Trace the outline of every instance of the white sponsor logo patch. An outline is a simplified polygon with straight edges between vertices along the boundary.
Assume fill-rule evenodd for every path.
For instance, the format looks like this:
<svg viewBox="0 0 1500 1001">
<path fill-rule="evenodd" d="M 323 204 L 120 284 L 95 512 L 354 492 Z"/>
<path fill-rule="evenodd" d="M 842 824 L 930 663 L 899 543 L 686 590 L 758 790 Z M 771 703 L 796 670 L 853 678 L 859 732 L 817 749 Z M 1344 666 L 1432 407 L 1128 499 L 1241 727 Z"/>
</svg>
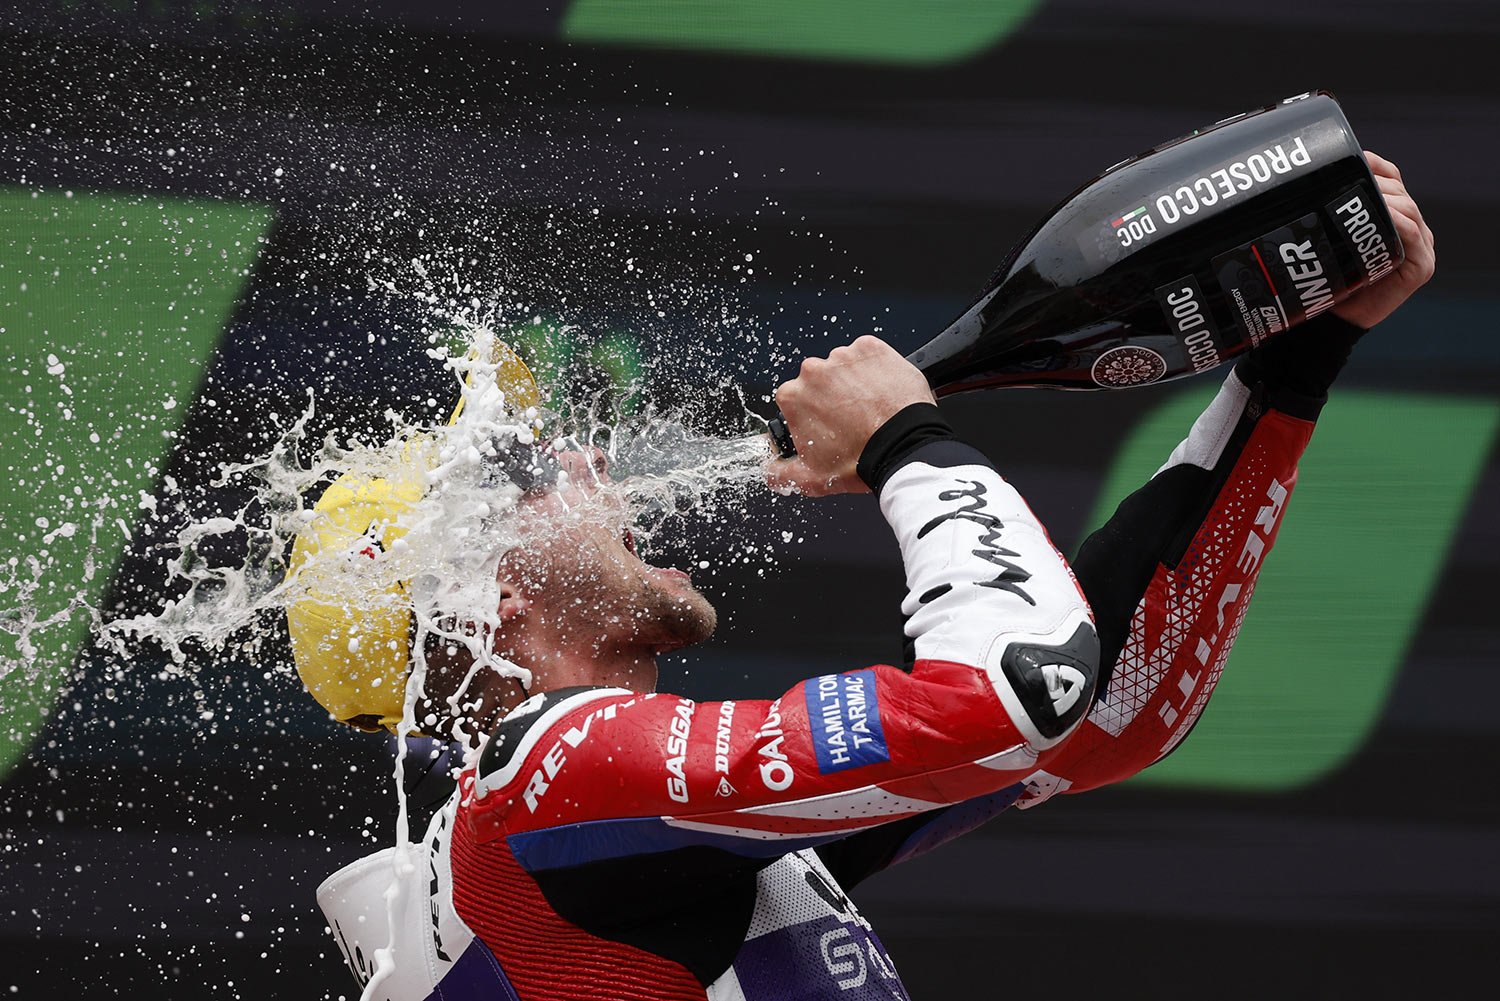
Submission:
<svg viewBox="0 0 1500 1001">
<path fill-rule="evenodd" d="M 766 719 L 756 736 L 757 741 L 766 740 L 756 749 L 760 757 L 759 771 L 763 784 L 771 791 L 783 791 L 790 787 L 794 780 L 795 774 L 782 747 L 786 737 L 782 728 L 781 704 L 779 698 L 769 706 Z"/>
</svg>

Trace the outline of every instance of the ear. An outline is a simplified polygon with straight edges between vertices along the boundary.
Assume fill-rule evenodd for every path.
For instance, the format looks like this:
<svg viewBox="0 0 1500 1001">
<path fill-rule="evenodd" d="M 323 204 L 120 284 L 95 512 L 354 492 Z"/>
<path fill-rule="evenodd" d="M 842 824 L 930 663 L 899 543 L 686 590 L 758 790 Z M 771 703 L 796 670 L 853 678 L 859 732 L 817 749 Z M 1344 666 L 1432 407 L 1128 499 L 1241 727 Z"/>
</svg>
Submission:
<svg viewBox="0 0 1500 1001">
<path fill-rule="evenodd" d="M 502 579 L 498 582 L 500 589 L 500 601 L 497 609 L 502 623 L 510 621 L 525 613 L 529 608 L 529 601 L 521 595 L 511 583 Z"/>
</svg>

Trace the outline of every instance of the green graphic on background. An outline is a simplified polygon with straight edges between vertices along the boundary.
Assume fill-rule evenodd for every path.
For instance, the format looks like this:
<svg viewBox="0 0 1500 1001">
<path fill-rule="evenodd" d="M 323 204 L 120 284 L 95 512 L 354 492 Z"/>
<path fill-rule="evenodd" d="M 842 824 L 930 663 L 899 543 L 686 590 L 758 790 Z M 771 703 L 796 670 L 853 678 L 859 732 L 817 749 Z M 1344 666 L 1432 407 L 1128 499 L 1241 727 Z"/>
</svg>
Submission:
<svg viewBox="0 0 1500 1001">
<path fill-rule="evenodd" d="M 1500 401 L 1345 390 L 1338 392 L 1324 411 L 1301 468 L 1276 545 L 1263 567 L 1248 615 L 1211 703 L 1190 738 L 1171 756 L 1130 781 L 1134 783 L 1264 791 L 1287 790 L 1315 782 L 1346 762 L 1372 733 L 1419 624 L 1500 423 Z M 1158 468 L 1214 394 L 1211 389 L 1182 394 L 1165 404 L 1138 427 L 1116 461 L 1092 524 L 1099 524 Z"/>
<path fill-rule="evenodd" d="M 935 66 L 975 56 L 1004 40 L 1039 6 L 1042 0 L 929 0 L 920 4 L 904 0 L 760 0 L 754 3 L 713 0 L 574 0 L 563 20 L 563 36 L 571 41 L 630 44 L 779 56 Z"/>
<path fill-rule="evenodd" d="M 269 210 L 253 206 L 159 197 L 74 196 L 0 187 L 0 431 L 4 476 L 0 478 L 0 522 L 6 536 L 0 559 L 0 779 L 25 753 L 58 695 L 90 623 L 83 612 L 33 634 L 34 653 L 18 649 L 13 637 L 29 619 L 58 615 L 78 601 L 97 606 L 125 544 L 124 531 L 133 529 L 152 490 L 272 219 Z M 103 516 L 96 547 L 89 538 L 97 513 Z"/>
<path fill-rule="evenodd" d="M 592 403 L 587 393 L 608 389 L 615 416 L 635 412 L 646 377 L 645 363 L 639 343 L 632 334 L 621 331 L 608 331 L 583 343 L 565 323 L 539 318 L 513 331 L 510 336 L 518 353 L 537 379 L 549 407 L 562 413 L 574 402 Z M 602 378 L 605 385 L 582 386 L 578 381 L 585 372 L 591 372 Z"/>
</svg>

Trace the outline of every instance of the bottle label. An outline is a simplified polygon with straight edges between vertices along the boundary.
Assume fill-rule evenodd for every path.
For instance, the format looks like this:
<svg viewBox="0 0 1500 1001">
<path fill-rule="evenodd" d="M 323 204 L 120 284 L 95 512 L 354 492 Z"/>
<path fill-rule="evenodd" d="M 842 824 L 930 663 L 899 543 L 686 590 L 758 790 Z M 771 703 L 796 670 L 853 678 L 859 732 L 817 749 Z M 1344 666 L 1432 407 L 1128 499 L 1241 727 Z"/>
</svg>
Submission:
<svg viewBox="0 0 1500 1001">
<path fill-rule="evenodd" d="M 1311 213 L 1212 260 L 1213 270 L 1233 310 L 1235 318 L 1253 346 L 1259 344 L 1266 338 L 1317 315 L 1338 302 L 1346 288 L 1333 249 L 1317 213 Z"/>
<path fill-rule="evenodd" d="M 1184 350 L 1195 374 L 1217 367 L 1223 362 L 1223 352 L 1227 346 L 1210 312 L 1207 301 L 1194 276 L 1188 275 L 1174 282 L 1162 286 L 1156 290 L 1155 296 L 1166 322 L 1166 329 L 1173 334 Z"/>
<path fill-rule="evenodd" d="M 1254 147 L 1203 170 L 1113 207 L 1109 214 L 1084 230 L 1077 242 L 1086 260 L 1107 266 L 1174 231 L 1178 227 L 1237 205 L 1265 190 L 1312 171 L 1328 158 L 1328 151 L 1320 146 L 1315 129 L 1309 128 Z"/>
<path fill-rule="evenodd" d="M 1377 207 L 1382 204 L 1374 199 L 1365 184 L 1358 183 L 1326 206 L 1327 216 L 1335 222 L 1353 253 L 1359 260 L 1364 283 L 1374 283 L 1394 271 L 1395 259 L 1392 251 L 1398 248 L 1393 234 L 1384 233 L 1383 218 Z"/>
</svg>

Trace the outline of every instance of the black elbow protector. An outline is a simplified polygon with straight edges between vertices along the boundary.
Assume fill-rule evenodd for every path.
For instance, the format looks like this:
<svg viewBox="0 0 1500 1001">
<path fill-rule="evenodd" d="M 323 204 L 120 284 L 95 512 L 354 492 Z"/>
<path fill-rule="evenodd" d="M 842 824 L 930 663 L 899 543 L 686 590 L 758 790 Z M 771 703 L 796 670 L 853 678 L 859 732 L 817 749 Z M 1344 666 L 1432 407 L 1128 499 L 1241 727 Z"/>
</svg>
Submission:
<svg viewBox="0 0 1500 1001">
<path fill-rule="evenodd" d="M 1077 727 L 1093 704 L 1099 673 L 1100 645 L 1092 623 L 1082 622 L 1067 640 L 1057 644 L 1034 643 L 1021 639 L 1010 642 L 1001 656 L 1001 669 L 1030 721 L 1049 747 Z"/>
</svg>

